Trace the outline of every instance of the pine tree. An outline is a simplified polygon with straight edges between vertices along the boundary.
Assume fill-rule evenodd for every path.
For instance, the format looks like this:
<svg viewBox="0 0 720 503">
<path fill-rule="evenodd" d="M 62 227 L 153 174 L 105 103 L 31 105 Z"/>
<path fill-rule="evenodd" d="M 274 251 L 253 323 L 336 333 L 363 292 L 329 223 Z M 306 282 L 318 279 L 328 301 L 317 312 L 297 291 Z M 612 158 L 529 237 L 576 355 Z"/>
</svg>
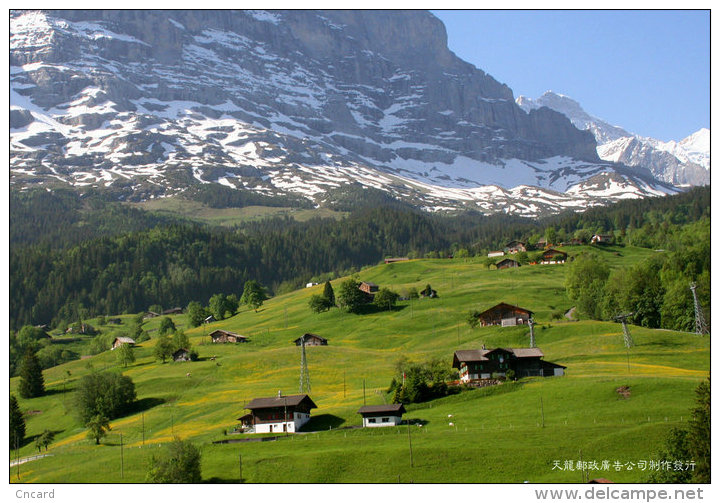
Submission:
<svg viewBox="0 0 720 503">
<path fill-rule="evenodd" d="M 697 469 L 693 475 L 693 482 L 698 483 L 710 483 L 710 450 L 711 446 L 710 439 L 711 432 L 710 407 L 710 377 L 701 383 L 696 389 L 696 405 L 691 412 L 691 418 L 688 425 L 688 430 L 687 439 L 689 452 L 697 464 Z"/>
<path fill-rule="evenodd" d="M 12 394 L 10 395 L 9 418 L 9 429 L 10 433 L 9 444 L 11 448 L 15 448 L 17 442 L 18 446 L 22 445 L 25 436 L 26 428 L 24 418 L 16 397 Z"/>
<path fill-rule="evenodd" d="M 323 295 L 328 301 L 328 302 L 331 306 L 335 306 L 335 296 L 333 288 L 329 280 L 327 280 L 324 286 Z"/>
<path fill-rule="evenodd" d="M 20 374 L 20 381 L 18 387 L 18 393 L 23 398 L 31 398 L 41 396 L 45 393 L 44 380 L 42 373 L 42 369 L 34 351 L 29 349 L 25 354 L 21 363 Z"/>
</svg>

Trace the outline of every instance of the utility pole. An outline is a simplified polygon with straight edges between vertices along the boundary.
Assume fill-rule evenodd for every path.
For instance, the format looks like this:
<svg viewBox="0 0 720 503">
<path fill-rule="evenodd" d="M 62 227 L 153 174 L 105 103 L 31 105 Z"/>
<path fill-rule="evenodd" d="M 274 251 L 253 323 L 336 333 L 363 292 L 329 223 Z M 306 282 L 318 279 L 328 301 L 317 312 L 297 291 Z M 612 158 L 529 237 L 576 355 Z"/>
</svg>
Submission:
<svg viewBox="0 0 720 503">
<path fill-rule="evenodd" d="M 239 455 L 239 478 L 241 484 L 243 482 L 242 469 L 242 456 L 240 452 Z"/>
<path fill-rule="evenodd" d="M 346 370 L 344 370 L 343 375 L 343 398 L 346 398 Z"/>
<path fill-rule="evenodd" d="M 301 340 L 301 359 L 300 388 L 300 394 L 310 392 L 310 383 L 305 346 L 305 336 L 303 335 L 300 340 Z"/>
<path fill-rule="evenodd" d="M 700 305 L 696 290 L 697 287 L 695 282 L 693 282 L 689 285 L 693 295 L 694 303 L 695 325 L 695 334 L 708 334 L 708 330 L 706 322 L 703 313 L 701 305 Z"/>
<path fill-rule="evenodd" d="M 534 333 L 534 325 L 535 323 L 533 318 L 531 316 L 528 321 L 529 326 L 530 330 L 530 348 L 535 348 L 536 346 L 535 338 Z"/>
<path fill-rule="evenodd" d="M 409 444 L 410 464 L 411 468 L 414 467 L 413 460 L 413 455 L 411 437 L 411 431 L 409 419 L 407 423 L 408 429 L 408 438 Z"/>
<path fill-rule="evenodd" d="M 144 417 L 144 413 L 141 414 L 142 420 L 142 444 L 144 447 L 145 437 L 145 426 Z"/>
<path fill-rule="evenodd" d="M 365 384 L 365 378 L 363 378 L 363 404 L 366 405 L 366 401 Z"/>
<path fill-rule="evenodd" d="M 124 478 L 124 465 L 123 446 L 123 442 L 122 433 L 120 433 L 120 443 L 121 463 L 121 479 Z"/>
<path fill-rule="evenodd" d="M 614 317 L 614 321 L 621 321 L 623 329 L 624 342 L 626 349 L 628 374 L 630 371 L 630 366 L 629 349 L 634 345 L 634 341 L 630 335 L 629 330 L 627 324 L 627 318 L 631 317 L 635 314 L 631 312 L 632 313 L 622 314 Z"/>
</svg>

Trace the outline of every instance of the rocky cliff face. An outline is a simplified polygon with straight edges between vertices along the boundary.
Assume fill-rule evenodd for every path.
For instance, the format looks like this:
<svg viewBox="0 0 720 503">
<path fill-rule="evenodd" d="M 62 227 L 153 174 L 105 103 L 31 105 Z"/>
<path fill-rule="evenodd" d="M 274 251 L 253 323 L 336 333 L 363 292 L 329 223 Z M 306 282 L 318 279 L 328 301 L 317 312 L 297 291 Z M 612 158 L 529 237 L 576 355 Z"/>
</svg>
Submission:
<svg viewBox="0 0 720 503">
<path fill-rule="evenodd" d="M 57 11 L 15 11 L 11 13 L 11 174 L 15 184 L 39 183 L 57 179 L 76 185 L 125 186 L 127 198 L 172 193 L 192 183 L 217 183 L 269 193 L 295 192 L 313 199 L 331 187 L 355 182 L 380 188 L 432 209 L 441 201 L 456 207 L 487 202 L 482 186 L 493 185 L 504 191 L 523 184 L 562 192 L 583 173 L 614 173 L 614 167 L 598 159 L 592 134 L 576 129 L 564 115 L 544 107 L 527 113 L 516 105 L 511 89 L 449 52 L 443 23 L 425 11 Z M 636 173 L 641 179 L 627 181 L 635 196 L 667 192 L 645 173 Z"/>
</svg>

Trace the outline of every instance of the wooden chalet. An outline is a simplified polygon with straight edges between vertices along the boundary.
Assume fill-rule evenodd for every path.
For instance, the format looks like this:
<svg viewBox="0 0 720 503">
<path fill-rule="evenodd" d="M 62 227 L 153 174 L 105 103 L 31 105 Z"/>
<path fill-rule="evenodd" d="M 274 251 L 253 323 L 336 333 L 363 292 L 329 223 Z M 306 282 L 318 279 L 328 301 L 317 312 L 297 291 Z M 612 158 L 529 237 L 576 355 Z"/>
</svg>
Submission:
<svg viewBox="0 0 720 503">
<path fill-rule="evenodd" d="M 120 325 L 122 324 L 122 319 L 120 318 L 108 318 L 106 321 L 107 324 Z"/>
<path fill-rule="evenodd" d="M 591 241 L 592 244 L 612 244 L 614 241 L 614 235 L 610 234 L 597 234 L 592 236 Z"/>
<path fill-rule="evenodd" d="M 373 295 L 379 291 L 379 287 L 377 284 L 370 282 L 366 282 L 364 281 L 360 283 L 359 288 L 362 291 L 368 294 Z"/>
<path fill-rule="evenodd" d="M 211 323 L 216 321 L 215 317 L 212 315 L 208 315 L 203 321 L 203 323 L 208 324 L 206 323 Z"/>
<path fill-rule="evenodd" d="M 531 317 L 533 312 L 527 309 L 505 303 L 500 303 L 482 312 L 478 315 L 478 319 L 481 326 L 490 326 L 494 325 L 509 326 L 515 326 L 519 324 L 526 324 Z"/>
<path fill-rule="evenodd" d="M 396 426 L 401 424 L 402 416 L 406 411 L 403 404 L 388 404 L 386 405 L 368 405 L 360 407 L 358 412 L 362 417 L 363 423 L 363 427 L 373 427 Z"/>
<path fill-rule="evenodd" d="M 307 394 L 283 396 L 279 391 L 277 397 L 263 398 L 255 398 L 245 406 L 251 412 L 238 418 L 243 427 L 243 431 L 249 433 L 266 433 L 297 432 L 310 418 L 310 410 L 317 407 Z"/>
<path fill-rule="evenodd" d="M 66 329 L 66 333 L 70 334 L 87 335 L 94 335 L 98 333 L 98 332 L 94 327 L 87 323 L 81 323 L 79 324 L 74 324 Z"/>
<path fill-rule="evenodd" d="M 517 261 L 508 258 L 501 261 L 496 264 L 496 268 L 498 269 L 515 268 L 520 267 L 520 265 Z"/>
<path fill-rule="evenodd" d="M 172 354 L 173 361 L 178 362 L 186 362 L 191 360 L 190 356 L 190 352 L 186 349 L 185 348 L 181 348 L 177 350 Z"/>
<path fill-rule="evenodd" d="M 403 261 L 407 261 L 410 259 L 407 257 L 393 257 L 391 258 L 386 258 L 384 259 L 384 263 L 386 264 Z"/>
<path fill-rule="evenodd" d="M 111 349 L 113 350 L 120 346 L 124 344 L 128 344 L 132 346 L 135 345 L 135 341 L 131 338 L 127 337 L 116 337 L 113 342 L 112 345 Z"/>
<path fill-rule="evenodd" d="M 328 340 L 316 334 L 309 333 L 305 333 L 304 335 L 298 338 L 293 341 L 299 347 L 304 341 L 304 345 L 309 346 L 314 346 L 327 345 Z"/>
<path fill-rule="evenodd" d="M 209 334 L 213 343 L 234 343 L 247 342 L 250 340 L 246 337 L 229 331 L 217 329 Z"/>
<path fill-rule="evenodd" d="M 526 252 L 527 250 L 525 243 L 518 241 L 511 241 L 506 245 L 505 249 L 506 253 L 515 254 L 519 252 Z"/>
<path fill-rule="evenodd" d="M 490 258 L 499 257 L 504 256 L 504 251 L 491 251 L 486 255 Z"/>
<path fill-rule="evenodd" d="M 540 264 L 561 264 L 566 262 L 567 258 L 567 253 L 551 248 L 543 252 L 540 259 Z"/>
<path fill-rule="evenodd" d="M 465 382 L 492 378 L 493 374 L 504 376 L 508 370 L 514 370 L 516 377 L 537 376 L 559 376 L 564 375 L 565 366 L 542 360 L 544 353 L 538 348 L 497 348 L 493 349 L 467 350 L 456 350 L 453 359 L 453 368 L 458 368 L 460 375 L 460 380 Z"/>
<path fill-rule="evenodd" d="M 148 319 L 160 316 L 160 314 L 153 311 L 147 311 L 143 317 L 143 319 Z"/>
<path fill-rule="evenodd" d="M 183 313 L 183 309 L 179 307 L 168 309 L 162 312 L 162 315 L 168 315 L 181 314 Z"/>
</svg>

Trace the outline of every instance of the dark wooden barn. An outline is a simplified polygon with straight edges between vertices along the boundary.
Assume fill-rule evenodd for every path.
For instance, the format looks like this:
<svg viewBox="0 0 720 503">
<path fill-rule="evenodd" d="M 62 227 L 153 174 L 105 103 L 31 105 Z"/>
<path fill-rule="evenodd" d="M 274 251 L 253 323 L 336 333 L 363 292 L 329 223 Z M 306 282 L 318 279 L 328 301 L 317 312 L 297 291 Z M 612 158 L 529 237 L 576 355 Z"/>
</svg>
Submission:
<svg viewBox="0 0 720 503">
<path fill-rule="evenodd" d="M 298 338 L 293 341 L 299 347 L 303 341 L 306 346 L 314 346 L 327 345 L 328 341 L 324 338 L 316 334 L 307 333 L 302 336 Z"/>
<path fill-rule="evenodd" d="M 505 303 L 500 303 L 483 312 L 478 315 L 478 321 L 483 326 L 501 325 L 502 326 L 515 326 L 519 324 L 526 324 L 534 312 L 527 309 Z"/>
<path fill-rule="evenodd" d="M 508 370 L 514 370 L 516 377 L 537 376 L 549 376 L 564 375 L 565 366 L 542 360 L 545 354 L 538 348 L 497 348 L 493 349 L 467 350 L 456 350 L 453 359 L 453 367 L 459 370 L 461 380 L 466 382 L 481 379 L 490 379 L 493 374 L 505 375 Z"/>
<path fill-rule="evenodd" d="M 246 337 L 229 331 L 217 329 L 219 330 L 215 330 L 209 334 L 213 343 L 232 343 L 247 342 L 250 340 Z"/>
</svg>

